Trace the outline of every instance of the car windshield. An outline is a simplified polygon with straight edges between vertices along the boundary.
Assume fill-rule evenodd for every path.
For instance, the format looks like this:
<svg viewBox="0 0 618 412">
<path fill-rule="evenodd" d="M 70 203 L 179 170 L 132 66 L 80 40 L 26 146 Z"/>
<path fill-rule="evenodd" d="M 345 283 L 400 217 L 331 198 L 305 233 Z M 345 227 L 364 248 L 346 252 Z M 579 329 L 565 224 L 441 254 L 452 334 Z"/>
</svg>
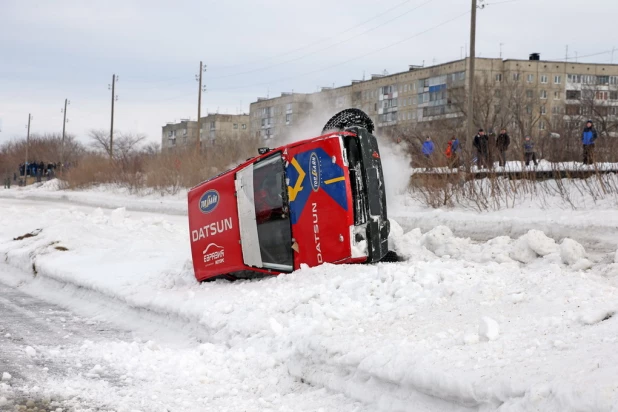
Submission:
<svg viewBox="0 0 618 412">
<path fill-rule="evenodd" d="M 280 152 L 255 164 L 253 172 L 253 182 L 255 209 L 255 213 L 260 250 L 263 267 L 283 271 L 293 271 L 293 263 L 292 239 L 283 161 Z"/>
</svg>

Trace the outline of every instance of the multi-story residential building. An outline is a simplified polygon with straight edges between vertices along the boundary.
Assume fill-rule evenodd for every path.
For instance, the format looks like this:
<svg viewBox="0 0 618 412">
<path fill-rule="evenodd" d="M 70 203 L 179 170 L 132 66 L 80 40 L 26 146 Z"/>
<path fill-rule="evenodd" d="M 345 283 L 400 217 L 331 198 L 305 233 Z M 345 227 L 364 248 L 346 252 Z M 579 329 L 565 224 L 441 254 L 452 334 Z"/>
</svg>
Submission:
<svg viewBox="0 0 618 412">
<path fill-rule="evenodd" d="M 202 130 L 201 134 L 202 144 L 206 146 L 211 146 L 223 141 L 233 139 L 237 140 L 242 139 L 246 139 L 250 134 L 250 126 L 249 121 L 251 117 L 247 114 L 236 115 L 222 114 L 209 114 L 201 119 L 201 126 Z"/>
<path fill-rule="evenodd" d="M 475 122 L 478 127 L 490 128 L 509 127 L 516 133 L 542 136 L 567 125 L 579 128 L 586 117 L 602 118 L 606 134 L 618 134 L 618 65 L 551 61 L 543 61 L 535 52 L 528 60 L 477 58 L 475 68 Z M 317 134 L 325 120 L 339 110 L 349 107 L 361 108 L 374 120 L 378 133 L 409 133 L 413 130 L 423 130 L 423 126 L 446 120 L 463 126 L 467 107 L 468 74 L 469 60 L 463 59 L 429 67 L 410 66 L 409 71 L 387 75 L 372 75 L 370 80 L 356 81 L 343 87 L 325 88 L 318 92 L 309 94 L 284 94 L 280 97 L 263 99 L 251 104 L 251 132 L 266 139 L 281 134 L 293 135 L 298 127 L 310 121 Z M 293 106 L 294 119 L 302 118 L 304 122 L 284 122 L 285 109 L 291 100 L 305 103 Z"/>
<path fill-rule="evenodd" d="M 231 115 L 229 114 L 209 114 L 201 119 L 201 137 L 202 147 L 206 147 L 228 139 L 242 139 L 248 137 L 250 132 L 249 120 L 250 118 L 248 114 Z M 163 151 L 168 150 L 188 148 L 191 149 L 196 147 L 197 141 L 197 120 L 182 119 L 177 123 L 169 123 L 162 127 L 162 136 L 161 147 Z"/>
<path fill-rule="evenodd" d="M 282 137 L 294 126 L 302 124 L 305 116 L 311 114 L 313 109 L 312 103 L 309 99 L 307 94 L 293 93 L 282 93 L 281 96 L 273 98 L 258 98 L 257 102 L 251 103 L 250 114 L 250 130 L 252 135 L 256 137 L 260 137 L 265 140 L 272 139 L 276 137 Z"/>
<path fill-rule="evenodd" d="M 161 151 L 172 150 L 177 148 L 196 147 L 197 139 L 197 121 L 192 121 L 188 119 L 182 119 L 177 123 L 173 123 L 171 122 L 162 127 Z"/>
</svg>

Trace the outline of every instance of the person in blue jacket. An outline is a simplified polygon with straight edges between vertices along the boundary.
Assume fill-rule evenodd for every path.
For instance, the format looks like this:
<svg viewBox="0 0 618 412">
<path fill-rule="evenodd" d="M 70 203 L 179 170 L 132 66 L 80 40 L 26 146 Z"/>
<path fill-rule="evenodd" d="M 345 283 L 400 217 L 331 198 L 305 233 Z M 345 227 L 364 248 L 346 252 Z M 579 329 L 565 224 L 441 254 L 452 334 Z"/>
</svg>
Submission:
<svg viewBox="0 0 618 412">
<path fill-rule="evenodd" d="M 595 142 L 597 138 L 597 132 L 593 125 L 592 121 L 588 120 L 582 134 L 581 140 L 583 145 L 583 164 L 593 164 Z"/>
<path fill-rule="evenodd" d="M 431 155 L 433 154 L 435 148 L 433 142 L 429 136 L 427 136 L 425 141 L 422 146 L 422 153 L 425 158 L 427 166 L 429 166 L 430 162 Z"/>
</svg>

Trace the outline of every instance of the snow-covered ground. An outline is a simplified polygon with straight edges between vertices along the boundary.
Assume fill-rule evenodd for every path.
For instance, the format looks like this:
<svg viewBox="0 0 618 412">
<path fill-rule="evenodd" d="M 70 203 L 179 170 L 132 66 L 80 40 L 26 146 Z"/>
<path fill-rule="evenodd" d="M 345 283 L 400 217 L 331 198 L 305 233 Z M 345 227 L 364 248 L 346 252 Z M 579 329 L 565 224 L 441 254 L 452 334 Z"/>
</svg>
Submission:
<svg viewBox="0 0 618 412">
<path fill-rule="evenodd" d="M 591 165 L 586 165 L 580 162 L 550 162 L 546 160 L 539 160 L 537 166 L 531 161 L 527 167 L 524 161 L 515 160 L 517 161 L 507 161 L 504 166 L 499 166 L 498 161 L 494 162 L 494 172 L 520 172 L 526 170 L 530 171 L 534 170 L 539 171 L 618 171 L 618 163 L 601 162 Z M 412 169 L 414 173 L 449 173 L 454 170 L 446 167 L 435 167 L 428 170 L 424 167 Z M 476 166 L 472 166 L 471 171 L 474 172 L 487 171 L 487 169 L 481 169 Z"/>
<path fill-rule="evenodd" d="M 19 392 L 40 392 L 41 396 L 75 398 L 73 410 L 85 410 L 94 403 L 116 411 L 319 411 L 618 411 L 618 257 L 616 253 L 616 212 L 598 204 L 587 211 L 535 207 L 487 213 L 429 210 L 402 196 L 389 210 L 406 230 L 393 221 L 392 246 L 407 260 L 403 263 L 362 266 L 325 265 L 258 281 L 196 283 L 191 269 L 188 228 L 182 211 L 184 196 L 143 199 L 106 189 L 80 192 L 59 191 L 46 187 L 0 191 L 0 260 L 13 269 L 0 271 L 0 282 L 74 310 L 79 314 L 141 331 L 141 338 L 97 341 L 88 340 L 67 346 L 61 340 L 34 348 L 34 357 L 43 360 L 61 356 L 75 364 L 70 374 L 43 374 L 33 382 L 9 378 L 0 384 L 0 404 L 9 402 Z M 602 232 L 606 237 L 597 245 L 583 229 Z M 460 235 L 467 230 L 474 232 L 475 241 Z M 20 371 L 1 369 L 0 374 L 20 375 Z M 557 230 L 544 232 L 543 221 Z"/>
</svg>

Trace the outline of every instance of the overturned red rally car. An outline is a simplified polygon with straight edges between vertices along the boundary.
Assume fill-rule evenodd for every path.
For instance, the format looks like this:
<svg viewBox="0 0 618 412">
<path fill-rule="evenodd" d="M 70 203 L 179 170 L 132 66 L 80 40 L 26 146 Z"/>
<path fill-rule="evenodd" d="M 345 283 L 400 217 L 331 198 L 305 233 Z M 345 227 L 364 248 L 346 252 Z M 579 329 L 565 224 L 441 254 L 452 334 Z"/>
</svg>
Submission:
<svg viewBox="0 0 618 412">
<path fill-rule="evenodd" d="M 251 277 L 257 274 L 278 274 L 292 272 L 303 264 L 314 266 L 324 263 L 370 263 L 382 260 L 388 252 L 389 227 L 381 161 L 371 119 L 358 109 L 349 109 L 335 115 L 323 129 L 332 131 L 318 137 L 290 144 L 274 149 L 261 149 L 259 156 L 250 159 L 237 167 L 192 188 L 188 194 L 190 237 L 195 277 L 200 281 L 213 279 L 220 276 L 231 278 Z"/>
</svg>

